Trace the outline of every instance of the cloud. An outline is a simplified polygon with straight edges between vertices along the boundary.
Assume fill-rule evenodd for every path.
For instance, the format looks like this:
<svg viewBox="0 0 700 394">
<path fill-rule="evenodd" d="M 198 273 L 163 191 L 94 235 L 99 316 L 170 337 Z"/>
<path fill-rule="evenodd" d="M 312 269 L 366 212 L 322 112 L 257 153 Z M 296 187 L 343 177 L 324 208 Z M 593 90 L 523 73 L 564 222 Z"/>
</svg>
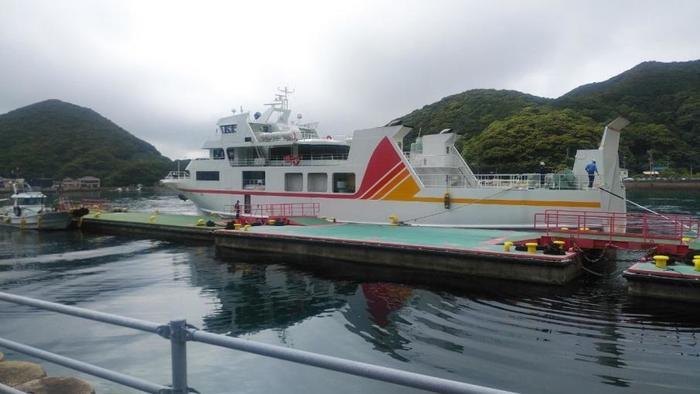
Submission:
<svg viewBox="0 0 700 394">
<path fill-rule="evenodd" d="M 321 120 L 321 131 L 347 135 L 354 129 L 376 126 L 451 94 L 474 88 L 514 89 L 554 98 L 583 83 L 604 80 L 645 60 L 675 61 L 700 58 L 700 29 L 695 20 L 700 10 L 700 2 L 591 1 L 587 2 L 549 1 L 373 1 L 338 2 L 316 1 L 217 2 L 131 1 L 4 1 L 0 22 L 0 113 L 47 98 L 57 98 L 95 109 L 173 158 L 195 150 L 212 131 L 214 122 L 234 108 L 261 110 L 279 85 L 297 88 L 291 106 L 308 120 Z"/>
</svg>

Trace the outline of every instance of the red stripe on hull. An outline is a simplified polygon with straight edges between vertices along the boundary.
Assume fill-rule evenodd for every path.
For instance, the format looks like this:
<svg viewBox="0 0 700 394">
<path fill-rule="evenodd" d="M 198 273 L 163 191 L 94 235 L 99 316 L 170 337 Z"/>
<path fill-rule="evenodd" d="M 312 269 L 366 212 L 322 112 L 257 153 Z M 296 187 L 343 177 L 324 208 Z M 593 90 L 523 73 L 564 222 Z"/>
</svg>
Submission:
<svg viewBox="0 0 700 394">
<path fill-rule="evenodd" d="M 393 145 L 387 137 L 384 137 L 376 147 L 368 163 L 358 194 L 363 195 L 366 191 L 372 187 L 389 171 L 401 160 Z"/>
</svg>

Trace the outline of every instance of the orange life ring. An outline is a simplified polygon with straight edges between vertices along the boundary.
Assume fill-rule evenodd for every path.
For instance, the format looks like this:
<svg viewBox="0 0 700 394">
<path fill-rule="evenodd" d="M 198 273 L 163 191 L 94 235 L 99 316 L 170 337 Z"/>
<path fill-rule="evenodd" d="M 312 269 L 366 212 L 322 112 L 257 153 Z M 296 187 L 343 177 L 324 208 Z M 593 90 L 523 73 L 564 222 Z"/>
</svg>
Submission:
<svg viewBox="0 0 700 394">
<path fill-rule="evenodd" d="M 300 161 L 300 160 L 299 156 L 295 155 L 287 155 L 283 157 L 284 161 L 290 164 L 295 166 L 299 165 Z"/>
</svg>

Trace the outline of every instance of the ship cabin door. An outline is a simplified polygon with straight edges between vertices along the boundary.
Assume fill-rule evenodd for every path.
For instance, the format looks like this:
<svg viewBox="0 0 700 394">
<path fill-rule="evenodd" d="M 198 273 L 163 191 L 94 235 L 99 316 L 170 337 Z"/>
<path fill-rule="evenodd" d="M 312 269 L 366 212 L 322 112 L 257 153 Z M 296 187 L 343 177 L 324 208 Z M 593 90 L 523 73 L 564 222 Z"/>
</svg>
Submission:
<svg viewBox="0 0 700 394">
<path fill-rule="evenodd" d="M 251 195 L 249 194 L 245 194 L 244 197 L 244 213 L 249 214 L 253 211 L 251 209 L 252 205 L 251 200 Z"/>
</svg>

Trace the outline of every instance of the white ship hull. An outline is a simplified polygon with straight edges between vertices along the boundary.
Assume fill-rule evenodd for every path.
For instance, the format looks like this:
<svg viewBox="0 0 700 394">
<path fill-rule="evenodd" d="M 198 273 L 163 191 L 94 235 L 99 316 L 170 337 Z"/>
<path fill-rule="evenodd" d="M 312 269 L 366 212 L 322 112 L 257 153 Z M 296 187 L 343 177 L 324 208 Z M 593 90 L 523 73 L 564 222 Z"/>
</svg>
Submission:
<svg viewBox="0 0 700 394">
<path fill-rule="evenodd" d="M 38 214 L 34 214 L 18 217 L 11 213 L 0 213 L 0 226 L 11 227 L 20 229 L 39 230 L 64 230 L 70 226 L 72 219 L 71 215 L 66 212 L 49 212 Z"/>
<path fill-rule="evenodd" d="M 458 195 L 452 194 L 451 209 L 445 209 L 441 196 L 435 196 L 436 202 L 407 202 L 364 200 L 342 200 L 315 197 L 311 198 L 281 195 L 255 194 L 223 189 L 199 189 L 185 187 L 177 190 L 186 196 L 203 211 L 227 216 L 233 216 L 233 206 L 237 200 L 243 202 L 246 194 L 251 195 L 251 204 L 319 203 L 319 216 L 334 218 L 339 221 L 346 221 L 366 223 L 388 223 L 390 215 L 396 215 L 398 219 L 408 224 L 440 226 L 487 228 L 532 228 L 535 214 L 546 209 L 565 209 L 599 211 L 600 201 L 605 198 L 600 191 L 594 190 L 578 193 L 519 191 L 507 192 L 499 195 L 497 200 L 487 198 L 480 193 Z M 476 202 L 456 203 L 457 199 L 477 200 Z"/>
</svg>

